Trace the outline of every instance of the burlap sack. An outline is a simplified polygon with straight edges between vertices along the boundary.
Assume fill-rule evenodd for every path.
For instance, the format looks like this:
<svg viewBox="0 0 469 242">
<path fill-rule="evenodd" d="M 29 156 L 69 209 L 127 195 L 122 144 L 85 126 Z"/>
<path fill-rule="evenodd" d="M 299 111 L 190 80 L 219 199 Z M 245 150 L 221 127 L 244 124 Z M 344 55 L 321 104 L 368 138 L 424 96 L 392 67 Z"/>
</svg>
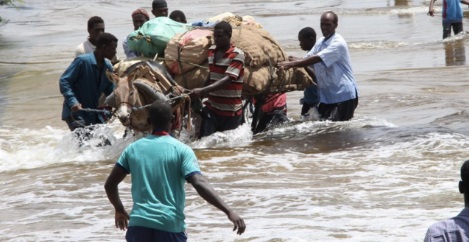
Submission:
<svg viewBox="0 0 469 242">
<path fill-rule="evenodd" d="M 262 66 L 267 65 L 275 66 L 278 62 L 285 60 L 286 56 L 284 52 L 278 43 L 272 38 L 268 32 L 263 29 L 258 28 L 254 26 L 246 25 L 241 25 L 240 27 L 234 28 L 231 39 L 231 43 L 235 46 L 239 48 L 244 51 L 245 55 L 245 65 L 248 67 L 258 67 Z"/>
<path fill-rule="evenodd" d="M 199 65 L 207 61 L 208 49 L 212 44 L 213 35 L 213 31 L 209 29 L 195 29 L 177 35 L 170 40 L 165 50 L 165 57 L 164 61 L 169 70 L 173 74 L 183 74 L 195 68 Z"/>
<path fill-rule="evenodd" d="M 251 68 L 245 67 L 244 77 L 243 96 L 247 97 L 248 96 L 268 92 L 282 92 L 287 91 L 302 90 L 311 85 L 316 85 L 311 78 L 303 68 L 291 68 L 287 70 L 281 69 L 275 67 L 273 68 L 266 66 L 261 66 L 263 67 Z"/>
<path fill-rule="evenodd" d="M 258 67 L 254 68 L 246 67 L 244 70 L 244 78 L 243 95 L 246 96 L 263 92 L 265 90 L 271 79 L 276 79 L 276 70 L 269 67 L 261 66 L 263 67 Z"/>
<path fill-rule="evenodd" d="M 196 67 L 193 69 L 183 74 L 179 74 L 174 76 L 174 81 L 175 79 L 176 83 L 187 89 L 191 89 L 198 88 L 203 86 L 203 83 L 209 73 L 208 66 L 207 62 L 201 65 L 205 67 Z"/>
</svg>

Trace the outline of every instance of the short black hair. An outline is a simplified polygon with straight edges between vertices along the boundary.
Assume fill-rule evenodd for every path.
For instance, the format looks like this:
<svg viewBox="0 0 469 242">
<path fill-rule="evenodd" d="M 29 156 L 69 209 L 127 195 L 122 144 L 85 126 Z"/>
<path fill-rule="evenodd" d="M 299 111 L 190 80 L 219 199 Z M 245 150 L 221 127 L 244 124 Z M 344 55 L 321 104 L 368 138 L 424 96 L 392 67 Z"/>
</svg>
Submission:
<svg viewBox="0 0 469 242">
<path fill-rule="evenodd" d="M 179 18 L 184 22 L 186 22 L 186 17 L 184 13 L 180 10 L 175 10 L 170 13 L 169 18 L 175 21 L 178 21 L 175 19 Z"/>
<path fill-rule="evenodd" d="M 165 8 L 167 8 L 167 2 L 164 0 L 153 0 L 152 5 L 152 9 Z"/>
<path fill-rule="evenodd" d="M 466 160 L 463 164 L 461 168 L 461 179 L 464 183 L 468 183 L 468 187 L 469 185 L 469 160 Z"/>
<path fill-rule="evenodd" d="M 161 129 L 167 128 L 169 124 L 170 125 L 172 118 L 172 109 L 170 103 L 165 100 L 158 100 L 154 102 L 153 102 L 149 109 L 149 119 L 154 129 L 157 128 L 163 128 Z"/>
<path fill-rule="evenodd" d="M 314 29 L 310 27 L 306 27 L 302 29 L 301 29 L 298 34 L 298 37 L 310 38 L 314 38 L 312 39 L 316 40 L 316 33 Z"/>
<path fill-rule="evenodd" d="M 88 21 L 87 26 L 88 29 L 93 29 L 96 24 L 98 24 L 103 23 L 104 25 L 104 21 L 101 17 L 97 16 L 95 16 L 91 17 Z"/>
<path fill-rule="evenodd" d="M 217 30 L 221 30 L 231 38 L 232 32 L 232 27 L 229 23 L 225 21 L 222 21 L 218 23 L 214 26 L 214 31 Z"/>
<path fill-rule="evenodd" d="M 101 33 L 98 39 L 96 44 L 96 48 L 100 48 L 105 45 L 109 45 L 113 42 L 118 42 L 118 39 L 113 35 L 109 33 Z"/>
</svg>

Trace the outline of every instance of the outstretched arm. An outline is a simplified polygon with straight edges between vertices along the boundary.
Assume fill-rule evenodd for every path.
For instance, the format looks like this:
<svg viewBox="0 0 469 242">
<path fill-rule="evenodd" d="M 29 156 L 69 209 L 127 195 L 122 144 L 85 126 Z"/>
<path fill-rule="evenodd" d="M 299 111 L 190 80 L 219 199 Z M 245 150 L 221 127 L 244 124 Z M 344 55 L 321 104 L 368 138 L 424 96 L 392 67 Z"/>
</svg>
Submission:
<svg viewBox="0 0 469 242">
<path fill-rule="evenodd" d="M 321 62 L 322 60 L 319 56 L 315 55 L 313 55 L 306 58 L 294 60 L 292 61 L 286 61 L 280 62 L 276 65 L 280 68 L 288 69 L 294 67 L 307 67 L 307 66 Z"/>
<path fill-rule="evenodd" d="M 188 182 L 191 183 L 201 197 L 209 203 L 213 205 L 223 212 L 227 215 L 229 220 L 233 222 L 234 226 L 233 231 L 237 230 L 237 234 L 241 234 L 245 232 L 246 226 L 243 219 L 237 214 L 229 208 L 219 196 L 212 186 L 206 180 L 201 174 L 194 174 L 187 179 Z"/>
<path fill-rule="evenodd" d="M 206 82 L 204 82 L 204 87 L 200 88 L 195 88 L 188 94 L 192 96 L 193 95 L 200 97 L 202 97 L 208 93 L 221 89 L 225 85 L 231 82 L 232 82 L 233 78 L 231 76 L 227 75 L 226 74 L 223 78 L 209 85 L 206 85 Z"/>
<path fill-rule="evenodd" d="M 428 14 L 429 15 L 433 17 L 434 15 L 434 2 L 437 0 L 430 0 L 430 2 Z"/>
<path fill-rule="evenodd" d="M 115 211 L 115 224 L 116 228 L 118 228 L 122 230 L 126 230 L 128 226 L 129 215 L 125 210 L 120 198 L 118 190 L 118 185 L 127 175 L 121 167 L 115 165 L 113 169 L 107 179 L 104 187 L 108 198 L 111 203 L 114 207 Z"/>
</svg>

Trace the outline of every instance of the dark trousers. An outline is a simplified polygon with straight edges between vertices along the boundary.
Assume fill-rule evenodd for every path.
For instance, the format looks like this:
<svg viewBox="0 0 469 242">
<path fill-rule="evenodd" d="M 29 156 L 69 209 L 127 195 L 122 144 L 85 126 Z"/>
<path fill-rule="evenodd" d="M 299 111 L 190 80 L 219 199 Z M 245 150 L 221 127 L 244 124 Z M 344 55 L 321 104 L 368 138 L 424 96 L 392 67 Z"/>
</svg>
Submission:
<svg viewBox="0 0 469 242">
<path fill-rule="evenodd" d="M 127 242 L 187 242 L 187 237 L 185 232 L 173 233 L 160 230 L 138 226 L 128 227 L 125 238 Z"/>
<path fill-rule="evenodd" d="M 281 107 L 283 108 L 273 109 L 275 110 L 269 113 L 264 113 L 261 111 L 258 123 L 255 125 L 253 121 L 252 126 L 253 124 L 252 130 L 254 134 L 256 134 L 264 131 L 268 129 L 289 121 L 289 120 L 285 112 L 286 108 L 287 107 Z"/>
<path fill-rule="evenodd" d="M 443 39 L 444 39 L 451 36 L 451 29 L 453 29 L 454 36 L 455 35 L 456 35 L 463 31 L 463 23 L 461 22 L 457 23 L 444 23 L 443 26 Z"/>
<path fill-rule="evenodd" d="M 243 115 L 235 116 L 222 116 L 215 113 L 206 107 L 204 107 L 201 114 L 202 116 L 202 120 L 201 129 L 199 135 L 199 139 L 210 135 L 214 133 L 223 131 L 236 129 L 242 122 Z"/>
<path fill-rule="evenodd" d="M 358 96 L 357 98 L 338 103 L 330 104 L 319 103 L 318 111 L 322 120 L 339 121 L 346 121 L 352 119 L 354 114 L 354 110 L 355 110 L 358 104 Z"/>
</svg>

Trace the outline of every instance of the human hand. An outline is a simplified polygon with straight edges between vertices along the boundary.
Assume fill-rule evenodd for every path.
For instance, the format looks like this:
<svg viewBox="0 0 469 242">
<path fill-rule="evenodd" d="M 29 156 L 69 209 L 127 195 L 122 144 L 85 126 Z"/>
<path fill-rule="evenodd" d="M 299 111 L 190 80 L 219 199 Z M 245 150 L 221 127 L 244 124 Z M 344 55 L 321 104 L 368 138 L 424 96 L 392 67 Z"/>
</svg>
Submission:
<svg viewBox="0 0 469 242">
<path fill-rule="evenodd" d="M 229 220 L 233 222 L 234 226 L 233 231 L 236 231 L 237 229 L 237 234 L 240 235 L 245 232 L 246 226 L 243 219 L 237 214 L 234 212 L 230 211 L 227 216 L 228 216 Z"/>
<path fill-rule="evenodd" d="M 287 70 L 292 67 L 293 67 L 292 62 L 290 61 L 285 61 L 277 63 L 277 67 L 281 69 Z"/>
<path fill-rule="evenodd" d="M 428 13 L 426 14 L 432 17 L 434 17 L 434 9 L 429 9 Z"/>
<path fill-rule="evenodd" d="M 192 97 L 201 97 L 203 96 L 203 92 L 202 88 L 194 88 L 196 89 L 192 89 L 189 93 L 189 96 Z"/>
<path fill-rule="evenodd" d="M 115 226 L 121 230 L 125 231 L 128 227 L 128 223 L 129 217 L 128 213 L 124 210 L 125 211 L 116 211 L 115 214 Z"/>
<path fill-rule="evenodd" d="M 72 106 L 71 109 L 72 112 L 77 112 L 81 110 L 82 109 L 82 105 L 79 103 L 77 104 Z"/>
</svg>

